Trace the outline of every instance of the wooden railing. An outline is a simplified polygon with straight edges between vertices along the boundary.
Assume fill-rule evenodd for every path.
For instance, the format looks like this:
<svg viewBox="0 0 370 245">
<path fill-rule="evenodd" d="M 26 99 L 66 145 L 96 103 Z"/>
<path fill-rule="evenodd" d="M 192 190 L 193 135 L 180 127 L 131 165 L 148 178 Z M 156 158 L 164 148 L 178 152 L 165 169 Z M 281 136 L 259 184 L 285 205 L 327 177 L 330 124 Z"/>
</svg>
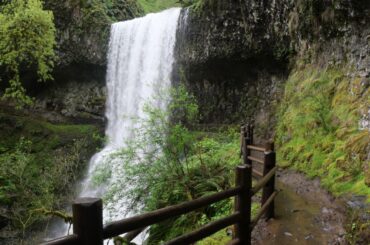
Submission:
<svg viewBox="0 0 370 245">
<path fill-rule="evenodd" d="M 236 167 L 235 187 L 212 195 L 199 198 L 191 201 L 157 210 L 121 220 L 113 222 L 103 226 L 102 205 L 102 200 L 95 198 L 85 198 L 77 199 L 72 206 L 73 216 L 73 235 L 68 236 L 45 243 L 45 245 L 102 245 L 104 239 L 109 239 L 127 233 L 125 238 L 130 241 L 134 238 L 147 227 L 165 220 L 171 218 L 197 210 L 201 208 L 231 197 L 235 197 L 235 206 L 234 213 L 226 217 L 210 223 L 199 229 L 169 241 L 165 244 L 191 244 L 209 236 L 222 229 L 235 224 L 235 231 L 233 235 L 233 240 L 228 244 L 251 244 L 251 233 L 260 218 L 264 215 L 268 219 L 274 216 L 274 199 L 277 193 L 274 186 L 275 182 L 275 173 L 277 169 L 275 165 L 275 154 L 272 142 L 264 147 L 253 145 L 253 128 L 249 126 L 243 126 L 241 133 L 241 151 L 243 158 L 243 164 Z M 252 197 L 263 188 L 261 208 L 256 216 L 252 220 L 251 211 Z M 256 184 L 252 187 L 252 174 L 260 178 Z M 253 162 L 260 164 L 263 171 L 254 170 Z M 252 155 L 253 151 L 264 155 L 261 159 Z"/>
</svg>

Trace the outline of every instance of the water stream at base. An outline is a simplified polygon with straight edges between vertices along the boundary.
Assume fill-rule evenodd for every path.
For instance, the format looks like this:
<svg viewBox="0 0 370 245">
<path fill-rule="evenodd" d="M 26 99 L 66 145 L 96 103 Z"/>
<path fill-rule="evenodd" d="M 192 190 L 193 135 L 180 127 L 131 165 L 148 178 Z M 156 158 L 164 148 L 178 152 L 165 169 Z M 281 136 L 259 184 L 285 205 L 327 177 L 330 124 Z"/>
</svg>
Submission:
<svg viewBox="0 0 370 245">
<path fill-rule="evenodd" d="M 81 191 L 78 197 L 104 197 L 105 194 L 114 190 L 119 190 L 120 184 L 119 180 L 125 174 L 122 169 L 120 161 L 116 161 L 111 155 L 124 147 L 126 142 L 135 136 L 133 132 L 136 126 L 134 119 L 146 119 L 142 109 L 149 98 L 155 107 L 166 109 L 166 104 L 154 95 L 160 91 L 171 86 L 171 74 L 174 61 L 174 50 L 176 39 L 176 31 L 181 9 L 176 7 L 156 14 L 149 14 L 143 17 L 116 23 L 111 26 L 106 83 L 107 89 L 106 115 L 108 122 L 105 133 L 108 141 L 104 149 L 91 158 L 86 176 L 81 183 Z M 127 215 L 124 198 L 116 191 L 108 201 L 104 203 L 104 222 L 122 219 Z M 110 171 L 110 176 L 104 183 L 97 186 L 93 184 L 94 175 L 102 164 Z M 59 230 L 58 236 L 67 234 L 67 226 L 63 231 Z"/>
</svg>

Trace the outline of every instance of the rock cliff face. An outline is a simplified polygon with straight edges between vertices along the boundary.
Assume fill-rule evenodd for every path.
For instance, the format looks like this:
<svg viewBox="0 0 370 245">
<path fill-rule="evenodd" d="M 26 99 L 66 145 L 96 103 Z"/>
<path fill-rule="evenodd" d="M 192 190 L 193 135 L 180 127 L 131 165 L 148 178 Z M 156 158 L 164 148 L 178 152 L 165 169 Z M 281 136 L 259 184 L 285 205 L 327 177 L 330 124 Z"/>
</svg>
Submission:
<svg viewBox="0 0 370 245">
<path fill-rule="evenodd" d="M 206 5 L 201 9 L 192 9 L 183 12 L 183 20 L 178 32 L 177 57 L 177 69 L 181 71 L 184 76 L 179 78 L 185 80 L 198 98 L 204 122 L 220 123 L 239 122 L 258 118 L 262 121 L 270 121 L 271 115 L 265 108 L 276 101 L 280 90 L 279 85 L 286 77 L 291 44 L 286 17 L 292 7 L 288 4 L 278 4 L 274 1 L 250 1 L 246 2 L 232 1 L 216 1 L 211 5 Z M 255 112 L 259 112 L 257 117 Z"/>
<path fill-rule="evenodd" d="M 30 110 L 41 115 L 48 120 L 54 122 L 60 122 L 67 121 L 89 123 L 97 123 L 103 126 L 104 122 L 105 90 L 105 79 L 107 50 L 109 39 L 109 31 L 111 23 L 134 18 L 143 14 L 143 12 L 135 0 L 113 0 L 108 3 L 102 0 L 80 1 L 71 0 L 63 1 L 45 0 L 45 8 L 53 11 L 57 30 L 57 45 L 56 50 L 58 58 L 54 76 L 55 80 L 46 84 L 33 84 L 31 93 L 36 99 L 36 105 Z"/>
<path fill-rule="evenodd" d="M 105 66 L 75 64 L 74 65 L 61 68 L 55 71 L 56 80 L 44 85 L 47 86 L 38 90 L 35 104 L 31 110 L 51 122 L 88 123 L 98 124 L 104 127 L 104 114 L 106 93 L 105 84 Z"/>
<path fill-rule="evenodd" d="M 177 80 L 186 80 L 189 86 L 195 93 L 199 100 L 204 122 L 239 122 L 252 119 L 262 122 L 268 120 L 273 124 L 274 120 L 273 112 L 274 106 L 281 95 L 281 85 L 289 73 L 290 69 L 294 67 L 297 60 L 315 64 L 349 66 L 353 68 L 353 76 L 363 76 L 364 91 L 368 87 L 370 66 L 369 31 L 370 3 L 366 1 L 339 0 L 335 1 L 313 1 L 309 0 L 293 1 L 285 0 L 263 1 L 252 0 L 230 1 L 222 0 L 220 1 L 205 1 L 204 5 L 197 9 L 191 9 L 183 12 L 178 34 L 177 55 L 177 70 L 182 72 L 182 77 L 176 77 Z"/>
<path fill-rule="evenodd" d="M 289 14 L 290 6 L 286 3 L 276 3 L 276 1 L 247 1 L 241 3 L 238 1 L 216 1 L 210 6 L 206 5 L 199 9 L 183 10 L 183 17 L 187 23 L 184 28 L 180 28 L 180 33 L 178 38 L 182 47 L 180 56 L 179 54 L 180 61 L 186 61 L 188 65 L 195 64 L 202 64 L 207 63 L 213 60 L 244 60 L 268 57 L 276 60 L 280 60 L 284 61 L 290 44 L 290 39 L 288 31 L 288 21 L 285 17 Z"/>
<path fill-rule="evenodd" d="M 324 65 L 348 66 L 352 67 L 351 76 L 361 76 L 364 91 L 369 87 L 370 64 L 369 43 L 370 39 L 369 16 L 370 3 L 366 0 L 358 1 L 351 0 L 321 1 L 302 0 L 298 1 L 282 0 L 267 1 L 247 0 L 233 1 L 221 0 L 217 1 L 205 0 L 202 6 L 183 11 L 177 37 L 176 53 L 177 57 L 175 81 L 184 80 L 199 99 L 203 123 L 225 123 L 255 120 L 262 126 L 260 131 L 271 131 L 275 121 L 274 108 L 282 94 L 283 84 L 297 61 Z M 134 1 L 116 0 L 113 6 L 108 7 L 98 0 L 86 2 L 69 0 L 62 2 L 46 1 L 46 7 L 53 10 L 58 31 L 58 52 L 60 59 L 56 74 L 56 81 L 48 85 L 45 91 L 40 94 L 35 94 L 38 100 L 35 110 L 52 110 L 52 115 L 70 117 L 78 121 L 91 119 L 103 122 L 105 68 L 109 26 L 110 21 L 127 19 L 142 14 Z M 369 111 L 364 110 L 362 123 L 363 127 L 369 127 Z"/>
<path fill-rule="evenodd" d="M 134 0 L 114 0 L 109 2 L 98 0 L 92 0 L 88 1 L 84 0 L 79 1 L 73 0 L 61 1 L 45 0 L 45 8 L 53 11 L 55 19 L 55 23 L 57 30 L 57 44 L 58 62 L 60 66 L 66 66 L 74 63 L 78 63 L 100 65 L 104 65 L 106 61 L 107 46 L 109 38 L 109 29 L 112 22 L 131 19 L 142 14 L 142 11 Z"/>
<path fill-rule="evenodd" d="M 183 80 L 195 94 L 198 99 L 204 123 L 239 123 L 253 120 L 256 127 L 257 141 L 275 138 L 278 150 L 279 162 L 285 166 L 293 166 L 311 176 L 319 176 L 328 189 L 335 193 L 340 191 L 339 184 L 351 179 L 358 180 L 347 185 L 361 186 L 363 190 L 343 191 L 366 195 L 370 181 L 370 96 L 370 1 L 362 0 L 280 0 L 262 1 L 258 0 L 220 1 L 204 0 L 204 4 L 197 8 L 183 11 L 179 28 L 176 50 L 177 60 L 176 69 L 181 75 L 175 77 L 177 81 Z M 327 122 L 332 128 L 330 143 L 332 147 L 328 150 L 322 144 L 325 140 L 313 131 L 325 128 L 320 120 L 312 117 L 311 126 L 307 124 L 299 129 L 304 133 L 303 137 L 293 133 L 300 121 L 304 121 L 307 114 L 316 115 L 322 111 L 328 117 Z M 310 99 L 325 98 L 326 102 L 319 101 L 317 108 L 310 108 Z M 347 161 L 333 160 L 330 155 L 339 152 L 346 157 Z M 324 90 L 322 84 L 334 83 L 333 90 Z M 355 168 L 366 177 L 362 177 L 347 170 L 352 167 Z M 334 176 L 335 171 L 342 171 L 344 177 L 340 179 Z M 335 166 L 331 173 L 325 164 L 330 162 Z M 335 72 L 336 76 L 328 77 L 328 72 Z M 352 116 L 339 118 L 341 113 Z M 334 148 L 342 144 L 345 149 Z M 341 129 L 351 133 L 341 134 Z M 296 114 L 292 114 L 292 108 L 296 108 Z M 361 150 L 357 152 L 351 145 Z M 311 139 L 305 142 L 300 139 Z M 325 177 L 321 176 L 324 171 Z"/>
</svg>

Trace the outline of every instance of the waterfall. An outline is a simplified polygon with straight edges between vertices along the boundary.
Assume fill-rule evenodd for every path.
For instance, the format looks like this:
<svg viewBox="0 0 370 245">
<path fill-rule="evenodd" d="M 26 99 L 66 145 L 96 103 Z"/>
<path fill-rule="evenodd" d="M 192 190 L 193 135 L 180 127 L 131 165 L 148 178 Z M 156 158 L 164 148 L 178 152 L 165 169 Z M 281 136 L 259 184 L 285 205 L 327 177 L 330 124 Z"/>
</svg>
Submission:
<svg viewBox="0 0 370 245">
<path fill-rule="evenodd" d="M 111 176 L 103 186 L 97 187 L 91 184 L 91 179 L 96 168 L 111 154 L 125 146 L 125 142 L 133 137 L 132 133 L 136 122 L 131 118 L 144 118 L 143 107 L 144 103 L 155 95 L 155 91 L 160 87 L 165 88 L 171 85 L 170 79 L 174 60 L 174 49 L 177 25 L 180 9 L 176 8 L 128 21 L 112 24 L 109 48 L 107 76 L 106 80 L 107 86 L 107 93 L 106 116 L 108 120 L 106 131 L 108 142 L 104 149 L 91 159 L 87 177 L 83 182 L 83 189 L 79 196 L 102 196 L 113 187 L 117 187 L 117 182 L 123 174 L 119 161 L 110 160 L 109 165 Z M 124 201 L 113 197 L 114 202 L 105 203 L 104 216 L 105 220 L 113 220 L 120 219 L 124 213 Z M 161 101 L 155 101 L 160 105 Z"/>
<path fill-rule="evenodd" d="M 124 174 L 120 161 L 114 159 L 114 153 L 125 147 L 125 143 L 133 137 L 133 132 L 136 127 L 134 118 L 145 119 L 145 113 L 143 113 L 143 106 L 150 98 L 152 103 L 158 90 L 171 87 L 171 80 L 172 66 L 174 62 L 174 50 L 176 39 L 176 31 L 181 8 L 173 8 L 159 13 L 149 14 L 143 17 L 127 21 L 115 23 L 111 26 L 111 30 L 108 55 L 108 61 L 106 81 L 107 88 L 106 117 L 108 121 L 106 131 L 107 142 L 103 150 L 97 153 L 91 158 L 86 176 L 80 183 L 81 189 L 79 197 L 104 197 L 106 193 L 119 189 L 119 180 Z M 124 218 L 126 213 L 125 200 L 117 193 L 108 201 L 104 202 L 104 222 L 112 221 Z M 102 165 L 105 170 L 109 171 L 109 177 L 97 187 L 93 180 L 94 175 Z M 158 99 L 153 103 L 162 109 L 166 109 L 166 104 Z"/>
<path fill-rule="evenodd" d="M 174 51 L 177 25 L 180 14 L 180 8 L 175 8 L 154 14 L 149 14 L 144 17 L 112 24 L 109 47 L 107 75 L 106 79 L 107 87 L 106 115 L 108 122 L 106 129 L 107 144 L 102 151 L 94 155 L 90 162 L 88 173 L 86 178 L 83 182 L 80 196 L 96 196 L 101 197 L 112 188 L 119 188 L 119 180 L 124 174 L 121 167 L 121 162 L 109 159 L 109 168 L 111 175 L 108 181 L 99 187 L 92 185 L 92 177 L 96 169 L 113 153 L 125 146 L 125 142 L 134 136 L 135 121 L 131 118 L 142 119 L 146 116 L 142 110 L 145 103 L 154 97 L 156 91 L 170 87 L 172 67 L 174 60 Z M 105 203 L 104 216 L 105 220 L 116 220 L 121 218 L 124 213 L 124 200 L 117 195 L 112 198 L 112 202 Z M 153 102 L 164 110 L 165 105 L 159 101 Z"/>
</svg>

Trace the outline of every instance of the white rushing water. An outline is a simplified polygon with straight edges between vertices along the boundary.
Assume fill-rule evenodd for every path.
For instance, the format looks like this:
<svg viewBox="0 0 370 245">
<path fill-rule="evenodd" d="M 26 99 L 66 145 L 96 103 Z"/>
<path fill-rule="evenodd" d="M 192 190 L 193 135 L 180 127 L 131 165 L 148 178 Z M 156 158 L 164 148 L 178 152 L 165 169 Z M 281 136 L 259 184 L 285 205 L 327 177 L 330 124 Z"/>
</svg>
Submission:
<svg viewBox="0 0 370 245">
<path fill-rule="evenodd" d="M 107 94 L 106 115 L 108 122 L 106 129 L 107 144 L 102 151 L 94 155 L 90 162 L 88 173 L 86 178 L 83 182 L 80 196 L 101 197 L 113 188 L 118 190 L 120 178 L 124 175 L 120 161 L 115 161 L 108 156 L 125 146 L 125 142 L 134 137 L 133 132 L 137 119 L 143 119 L 145 115 L 142 110 L 145 103 L 150 99 L 157 98 L 154 93 L 171 86 L 171 74 L 174 61 L 174 49 L 176 38 L 176 30 L 180 12 L 178 7 L 154 14 L 149 14 L 144 17 L 112 24 L 108 57 L 107 82 Z M 105 203 L 104 216 L 105 220 L 115 220 L 121 218 L 124 213 L 124 201 L 117 192 L 110 203 Z M 93 184 L 92 177 L 100 164 L 105 163 L 109 159 L 108 167 L 111 175 L 107 182 L 98 187 Z M 164 110 L 165 104 L 160 101 L 153 102 Z"/>
<path fill-rule="evenodd" d="M 158 97 L 157 101 L 153 101 L 155 93 L 171 86 L 171 74 L 174 61 L 174 50 L 176 38 L 176 31 L 180 14 L 180 8 L 173 8 L 159 13 L 149 14 L 144 17 L 113 24 L 111 30 L 108 57 L 108 63 L 106 80 L 107 90 L 106 117 L 108 121 L 106 131 L 107 143 L 103 150 L 95 154 L 90 161 L 87 174 L 81 183 L 81 191 L 78 197 L 103 197 L 108 193 L 113 193 L 113 197 L 104 203 L 104 222 L 125 218 L 126 213 L 125 201 L 117 191 L 111 191 L 120 189 L 120 180 L 125 173 L 122 168 L 122 162 L 111 156 L 124 147 L 126 142 L 132 138 L 135 125 L 133 118 L 146 119 L 143 110 L 143 106 L 149 99 L 162 109 L 167 106 Z M 102 166 L 106 171 L 110 173 L 108 179 L 98 186 L 94 182 L 95 173 L 102 170 Z"/>
</svg>

